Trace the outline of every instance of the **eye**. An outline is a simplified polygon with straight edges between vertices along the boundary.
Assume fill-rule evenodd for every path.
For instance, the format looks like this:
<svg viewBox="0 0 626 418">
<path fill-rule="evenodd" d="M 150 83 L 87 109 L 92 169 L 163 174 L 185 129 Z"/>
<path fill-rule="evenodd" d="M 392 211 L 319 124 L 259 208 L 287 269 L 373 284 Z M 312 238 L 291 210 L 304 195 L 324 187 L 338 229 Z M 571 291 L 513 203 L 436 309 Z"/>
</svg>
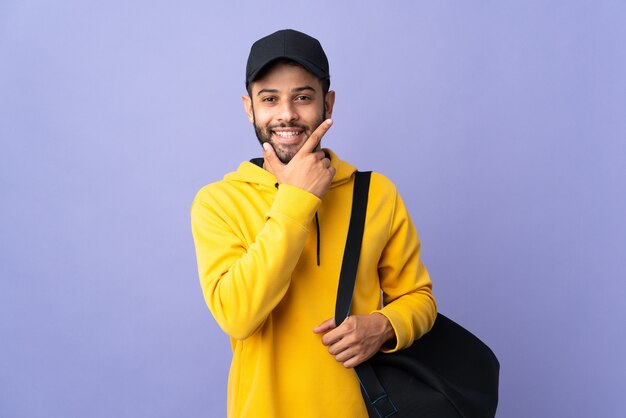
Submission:
<svg viewBox="0 0 626 418">
<path fill-rule="evenodd" d="M 295 98 L 296 101 L 308 101 L 312 99 L 309 96 L 305 95 L 300 95 Z"/>
<path fill-rule="evenodd" d="M 268 96 L 263 98 L 260 100 L 263 102 L 269 103 L 272 103 L 276 101 L 276 98 L 271 96 Z"/>
</svg>

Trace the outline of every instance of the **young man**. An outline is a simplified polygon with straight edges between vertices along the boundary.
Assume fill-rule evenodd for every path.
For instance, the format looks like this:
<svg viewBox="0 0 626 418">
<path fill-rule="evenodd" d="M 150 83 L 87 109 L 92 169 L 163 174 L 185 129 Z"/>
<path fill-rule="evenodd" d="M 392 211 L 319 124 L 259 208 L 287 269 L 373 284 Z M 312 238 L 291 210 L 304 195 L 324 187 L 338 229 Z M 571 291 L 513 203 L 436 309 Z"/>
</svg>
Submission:
<svg viewBox="0 0 626 418">
<path fill-rule="evenodd" d="M 430 329 L 437 313 L 429 276 L 419 257 L 421 244 L 404 205 L 393 184 L 381 174 L 372 174 L 362 251 L 350 317 L 336 327 L 333 317 L 340 269 L 350 217 L 355 168 L 328 149 L 321 149 L 321 140 L 331 126 L 335 92 L 329 90 L 330 81 L 327 58 L 317 39 L 293 30 L 282 30 L 256 41 L 251 48 L 246 71 L 247 95 L 242 98 L 245 111 L 263 148 L 263 158 L 241 163 L 237 171 L 200 190 L 192 204 L 191 215 L 200 279 L 206 303 L 221 328 L 230 336 L 233 351 L 228 390 L 228 417 L 360 418 L 368 416 L 353 367 L 380 351 L 393 351 L 405 348 Z"/>
</svg>

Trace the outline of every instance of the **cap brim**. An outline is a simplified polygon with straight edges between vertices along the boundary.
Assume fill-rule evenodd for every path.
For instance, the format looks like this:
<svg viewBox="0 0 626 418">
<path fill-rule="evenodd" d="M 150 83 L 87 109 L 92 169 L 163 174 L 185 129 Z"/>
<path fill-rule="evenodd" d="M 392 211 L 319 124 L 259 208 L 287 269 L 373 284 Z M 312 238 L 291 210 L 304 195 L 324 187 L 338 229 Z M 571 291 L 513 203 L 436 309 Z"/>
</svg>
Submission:
<svg viewBox="0 0 626 418">
<path fill-rule="evenodd" d="M 297 63 L 319 79 L 322 79 L 328 77 L 325 71 L 321 69 L 303 57 L 291 55 L 284 55 L 271 58 L 261 65 L 247 77 L 246 82 L 248 84 L 254 82 L 257 78 L 260 73 L 269 65 L 278 60 L 283 59 L 288 59 L 293 61 Z"/>
</svg>

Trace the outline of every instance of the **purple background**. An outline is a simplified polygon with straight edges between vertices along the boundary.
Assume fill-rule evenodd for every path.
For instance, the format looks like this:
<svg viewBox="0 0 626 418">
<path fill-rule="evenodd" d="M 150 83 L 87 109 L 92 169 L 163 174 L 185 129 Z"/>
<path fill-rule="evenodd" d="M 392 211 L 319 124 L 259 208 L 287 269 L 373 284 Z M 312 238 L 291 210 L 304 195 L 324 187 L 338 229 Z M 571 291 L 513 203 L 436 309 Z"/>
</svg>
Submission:
<svg viewBox="0 0 626 418">
<path fill-rule="evenodd" d="M 228 341 L 206 309 L 198 283 L 188 210 L 196 191 L 260 152 L 240 102 L 247 53 L 253 40 L 287 26 L 311 33 L 323 42 L 331 62 L 332 86 L 337 92 L 335 124 L 323 142 L 360 168 L 381 171 L 394 180 L 407 202 L 423 242 L 423 257 L 433 278 L 440 309 L 482 337 L 498 355 L 502 365 L 499 417 L 624 417 L 626 382 L 626 264 L 626 7 L 622 1 L 382 2 L 347 1 L 283 2 L 239 1 L 225 5 L 202 1 L 57 1 L 5 0 L 0 3 L 0 417 L 224 417 L 225 392 L 230 353 Z"/>
</svg>

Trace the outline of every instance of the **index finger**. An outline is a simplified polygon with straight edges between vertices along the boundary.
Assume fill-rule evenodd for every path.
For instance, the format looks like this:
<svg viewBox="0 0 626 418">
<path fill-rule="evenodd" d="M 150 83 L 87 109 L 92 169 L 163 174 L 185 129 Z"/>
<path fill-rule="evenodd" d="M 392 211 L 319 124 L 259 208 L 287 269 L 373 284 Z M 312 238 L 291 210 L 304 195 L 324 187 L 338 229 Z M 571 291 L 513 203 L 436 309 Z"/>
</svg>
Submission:
<svg viewBox="0 0 626 418">
<path fill-rule="evenodd" d="M 332 125 L 332 119 L 327 119 L 323 121 L 307 139 L 298 153 L 308 153 L 313 152 L 320 142 L 322 138 Z"/>
<path fill-rule="evenodd" d="M 318 334 L 323 333 L 324 333 L 335 328 L 336 328 L 335 322 L 334 321 L 334 317 L 329 319 L 328 319 L 313 329 L 313 332 Z"/>
</svg>

